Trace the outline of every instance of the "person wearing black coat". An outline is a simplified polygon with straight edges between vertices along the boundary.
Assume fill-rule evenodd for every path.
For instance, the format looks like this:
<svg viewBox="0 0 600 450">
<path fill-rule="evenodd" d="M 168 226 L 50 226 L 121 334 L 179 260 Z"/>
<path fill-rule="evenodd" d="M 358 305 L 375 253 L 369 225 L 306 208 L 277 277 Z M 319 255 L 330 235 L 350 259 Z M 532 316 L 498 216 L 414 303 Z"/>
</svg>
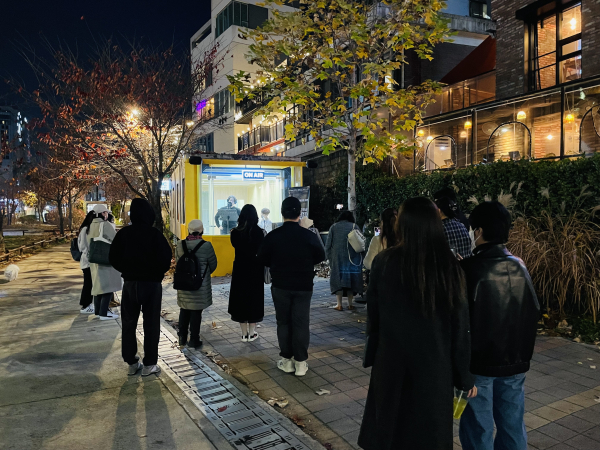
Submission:
<svg viewBox="0 0 600 450">
<path fill-rule="evenodd" d="M 458 204 L 456 193 L 451 187 L 446 187 L 434 193 L 434 200 L 437 204 L 437 201 L 445 197 L 452 201 L 452 207 L 454 212 L 454 216 L 458 221 L 464 225 L 467 231 L 471 230 L 469 220 L 466 216 L 461 210 Z"/>
<path fill-rule="evenodd" d="M 130 215 L 132 225 L 124 228 L 117 233 L 110 248 L 109 259 L 112 266 L 121 273 L 124 281 L 121 305 L 122 331 L 122 357 L 129 366 L 129 375 L 134 375 L 142 368 L 142 377 L 161 372 L 157 365 L 160 330 L 160 317 L 162 297 L 162 287 L 161 282 L 171 265 L 172 251 L 168 241 L 160 231 L 153 227 L 155 213 L 149 202 L 139 197 L 131 202 Z M 140 311 L 143 311 L 144 321 L 144 354 L 143 367 L 136 355 L 137 351 L 137 343 L 136 332 Z"/>
<path fill-rule="evenodd" d="M 423 197 L 406 200 L 400 208 L 396 226 L 398 245 L 383 251 L 374 258 L 368 290 L 367 354 L 374 354 L 370 384 L 357 445 L 366 450 L 453 450 L 453 386 L 468 392 L 469 398 L 477 395 L 469 369 L 470 353 L 469 316 L 462 271 L 446 240 L 437 208 L 430 200 Z"/>
<path fill-rule="evenodd" d="M 228 311 L 233 321 L 240 323 L 242 334 L 242 342 L 249 342 L 257 340 L 256 323 L 262 322 L 264 315 L 264 266 L 260 264 L 257 258 L 258 251 L 264 239 L 264 232 L 258 225 L 258 215 L 254 205 L 248 204 L 242 208 L 238 221 L 238 225 L 231 230 L 230 239 L 235 251 L 235 257 L 233 267 Z"/>
<path fill-rule="evenodd" d="M 461 262 L 466 278 L 471 320 L 472 342 L 471 372 L 476 376 L 475 384 L 479 393 L 478 397 L 469 402 L 462 416 L 459 433 L 462 446 L 466 450 L 508 449 L 527 450 L 527 438 L 524 420 L 524 388 L 525 374 L 529 369 L 534 348 L 540 311 L 539 303 L 529 274 L 522 260 L 512 255 L 504 245 L 508 238 L 511 221 L 509 212 L 499 202 L 487 202 L 475 207 L 470 218 L 476 241 L 474 256 Z M 497 431 L 494 439 L 494 423 Z"/>
</svg>

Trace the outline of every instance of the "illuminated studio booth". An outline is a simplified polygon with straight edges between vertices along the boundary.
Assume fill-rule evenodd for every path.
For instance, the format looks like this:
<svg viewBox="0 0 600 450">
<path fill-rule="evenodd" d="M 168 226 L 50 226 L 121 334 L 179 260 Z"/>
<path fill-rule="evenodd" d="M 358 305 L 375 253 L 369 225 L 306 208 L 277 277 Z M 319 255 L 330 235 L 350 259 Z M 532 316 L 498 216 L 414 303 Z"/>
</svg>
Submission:
<svg viewBox="0 0 600 450">
<path fill-rule="evenodd" d="M 187 226 L 191 220 L 200 218 L 204 225 L 204 238 L 213 244 L 217 255 L 218 265 L 212 276 L 223 276 L 232 273 L 234 254 L 230 241 L 227 228 L 223 231 L 217 226 L 216 215 L 222 225 L 228 216 L 232 227 L 237 219 L 237 213 L 228 204 L 228 198 L 233 196 L 237 202 L 234 206 L 240 210 L 246 204 L 251 204 L 256 207 L 259 217 L 262 209 L 267 207 L 270 211 L 269 218 L 275 225 L 282 222 L 280 210 L 283 199 L 289 196 L 289 189 L 303 186 L 303 167 L 307 164 L 295 158 L 254 156 L 210 153 L 206 155 L 187 158 L 175 168 L 170 182 L 165 183 L 169 193 L 170 229 L 179 239 L 184 239 L 188 233 Z"/>
</svg>

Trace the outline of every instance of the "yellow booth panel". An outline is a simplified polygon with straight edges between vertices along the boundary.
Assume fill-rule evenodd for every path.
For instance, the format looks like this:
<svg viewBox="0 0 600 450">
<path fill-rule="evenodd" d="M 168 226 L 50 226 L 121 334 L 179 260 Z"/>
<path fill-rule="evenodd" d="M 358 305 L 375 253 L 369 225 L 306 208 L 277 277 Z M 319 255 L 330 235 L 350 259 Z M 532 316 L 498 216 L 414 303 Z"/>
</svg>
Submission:
<svg viewBox="0 0 600 450">
<path fill-rule="evenodd" d="M 232 274 L 234 258 L 235 255 L 233 246 L 231 245 L 230 236 L 228 235 L 204 235 L 203 238 L 207 241 L 212 243 L 217 257 L 217 268 L 212 275 L 214 277 L 224 276 Z"/>
</svg>

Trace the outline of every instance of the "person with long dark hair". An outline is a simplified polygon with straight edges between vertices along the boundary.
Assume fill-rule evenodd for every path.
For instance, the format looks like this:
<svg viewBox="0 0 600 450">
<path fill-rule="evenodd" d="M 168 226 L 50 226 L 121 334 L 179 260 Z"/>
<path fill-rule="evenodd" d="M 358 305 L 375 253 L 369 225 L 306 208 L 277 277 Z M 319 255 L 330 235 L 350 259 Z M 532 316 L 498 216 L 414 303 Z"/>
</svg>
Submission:
<svg viewBox="0 0 600 450">
<path fill-rule="evenodd" d="M 371 240 L 367 254 L 364 260 L 364 265 L 367 270 L 370 270 L 374 257 L 382 251 L 395 245 L 396 243 L 395 230 L 394 230 L 397 217 L 396 209 L 391 208 L 387 208 L 381 213 L 380 220 L 380 232 L 379 236 L 376 236 Z"/>
<path fill-rule="evenodd" d="M 352 211 L 343 211 L 329 230 L 325 250 L 330 267 L 330 285 L 331 293 L 336 295 L 337 303 L 336 310 L 343 311 L 342 300 L 344 296 L 348 298 L 348 310 L 354 310 L 353 299 L 356 294 L 363 292 L 363 282 L 362 273 L 363 253 L 358 253 L 353 249 L 348 240 L 348 236 L 351 231 L 358 228 L 355 223 L 355 219 Z"/>
<path fill-rule="evenodd" d="M 455 208 L 455 202 L 447 197 L 443 197 L 435 201 L 436 205 L 439 209 L 439 213 L 443 224 L 445 234 L 451 249 L 459 259 L 464 259 L 472 256 L 472 241 L 468 229 L 457 219 Z"/>
<path fill-rule="evenodd" d="M 236 227 L 231 230 L 230 239 L 235 251 L 235 257 L 233 268 L 228 311 L 233 321 L 240 323 L 243 343 L 257 340 L 256 323 L 261 322 L 264 316 L 264 266 L 260 264 L 257 258 L 258 251 L 264 239 L 264 232 L 258 225 L 259 220 L 256 208 L 251 204 L 246 204 L 241 210 Z"/>
<path fill-rule="evenodd" d="M 85 314 L 94 314 L 95 310 L 94 309 L 92 291 L 92 278 L 90 264 L 88 258 L 89 245 L 88 244 L 87 235 L 89 232 L 91 224 L 96 215 L 94 211 L 89 211 L 79 229 L 79 233 L 77 242 L 79 251 L 81 252 L 80 267 L 83 273 L 84 281 L 80 298 L 80 313 Z"/>
<path fill-rule="evenodd" d="M 446 240 L 437 207 L 428 199 L 420 197 L 405 201 L 399 211 L 396 227 L 398 245 L 385 250 L 375 257 L 371 271 L 371 280 L 367 293 L 369 301 L 367 332 L 370 346 L 375 346 L 370 385 L 357 445 L 366 450 L 453 450 L 453 386 L 468 392 L 470 397 L 476 395 L 473 376 L 469 372 L 470 355 L 469 312 L 466 296 L 464 275 Z"/>
</svg>

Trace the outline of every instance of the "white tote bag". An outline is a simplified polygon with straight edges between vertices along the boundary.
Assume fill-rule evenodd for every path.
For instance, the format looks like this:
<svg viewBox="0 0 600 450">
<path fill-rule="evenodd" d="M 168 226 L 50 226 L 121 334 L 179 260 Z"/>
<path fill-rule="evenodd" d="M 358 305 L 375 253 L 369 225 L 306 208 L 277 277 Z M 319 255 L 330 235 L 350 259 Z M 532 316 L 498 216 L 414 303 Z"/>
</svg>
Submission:
<svg viewBox="0 0 600 450">
<path fill-rule="evenodd" d="M 362 233 L 358 229 L 354 224 L 353 230 L 348 234 L 348 241 L 350 245 L 351 245 L 355 252 L 360 253 L 364 252 L 366 249 L 366 239 Z"/>
</svg>

